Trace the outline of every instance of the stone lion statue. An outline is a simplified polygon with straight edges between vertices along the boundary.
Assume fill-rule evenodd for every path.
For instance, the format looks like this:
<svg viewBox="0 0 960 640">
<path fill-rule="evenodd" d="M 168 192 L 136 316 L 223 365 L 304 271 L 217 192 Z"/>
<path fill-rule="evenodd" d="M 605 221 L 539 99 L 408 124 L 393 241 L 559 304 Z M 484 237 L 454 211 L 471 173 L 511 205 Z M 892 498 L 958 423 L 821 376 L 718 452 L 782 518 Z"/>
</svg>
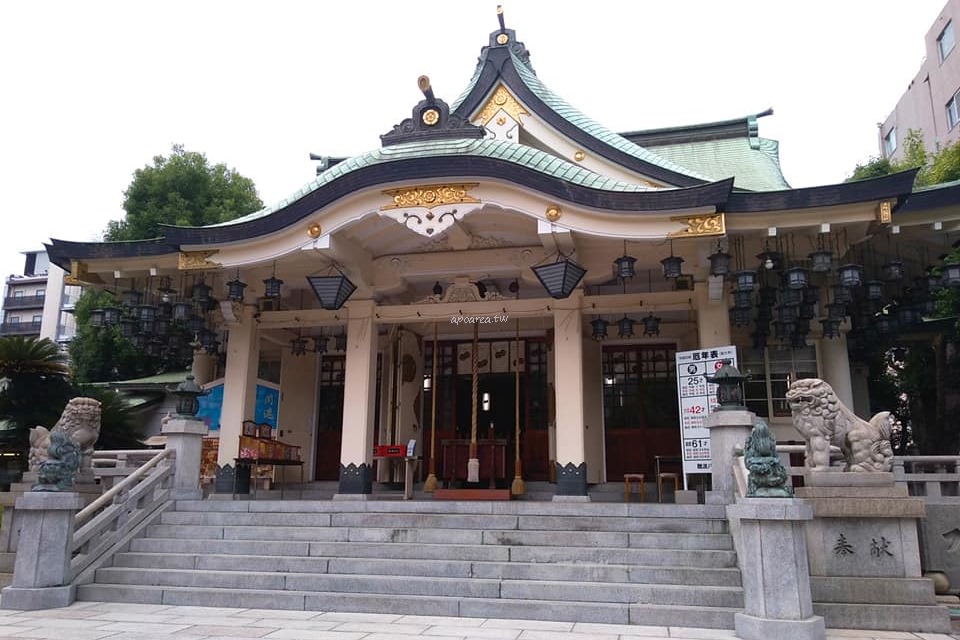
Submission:
<svg viewBox="0 0 960 640">
<path fill-rule="evenodd" d="M 50 445 L 48 451 L 49 457 L 42 462 L 38 469 L 38 483 L 32 486 L 32 491 L 69 491 L 74 485 L 74 476 L 80 467 L 82 458 L 80 448 L 67 431 L 63 430 L 55 430 L 49 434 Z"/>
<path fill-rule="evenodd" d="M 82 455 L 81 472 L 91 468 L 94 446 L 100 435 L 101 403 L 93 398 L 79 397 L 70 400 L 65 407 L 60 418 L 51 431 L 41 425 L 29 430 L 30 449 L 28 459 L 30 471 L 37 471 L 48 456 L 48 450 L 51 443 L 51 432 L 65 431 L 79 447 Z"/>
<path fill-rule="evenodd" d="M 786 392 L 786 398 L 791 409 L 793 424 L 806 441 L 806 466 L 815 470 L 822 470 L 830 467 L 830 446 L 835 445 L 840 448 L 846 462 L 845 471 L 891 471 L 893 456 L 890 440 L 892 421 L 891 412 L 881 412 L 873 416 L 869 422 L 860 418 L 841 402 L 830 385 L 821 379 L 811 378 L 795 380 Z"/>
</svg>

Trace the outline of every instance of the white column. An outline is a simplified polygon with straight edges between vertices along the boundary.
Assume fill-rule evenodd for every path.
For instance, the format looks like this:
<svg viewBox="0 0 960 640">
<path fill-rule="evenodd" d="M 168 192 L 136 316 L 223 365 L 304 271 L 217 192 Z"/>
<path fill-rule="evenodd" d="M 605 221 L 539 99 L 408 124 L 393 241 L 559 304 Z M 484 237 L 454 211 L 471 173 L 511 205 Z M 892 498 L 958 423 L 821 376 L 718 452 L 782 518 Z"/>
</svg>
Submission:
<svg viewBox="0 0 960 640">
<path fill-rule="evenodd" d="M 375 400 L 377 337 L 374 315 L 375 304 L 371 299 L 347 303 L 349 315 L 347 326 L 347 346 L 345 362 L 344 403 L 339 494 L 369 494 L 372 489 L 371 473 Z"/>
<path fill-rule="evenodd" d="M 227 464 L 234 465 L 234 459 L 238 456 L 242 422 L 247 419 L 253 419 L 256 396 L 256 382 L 259 360 L 259 336 L 254 316 L 254 307 L 245 306 L 238 323 L 230 325 L 225 369 L 223 402 L 220 419 L 218 459 L 218 465 L 223 466 Z"/>
<path fill-rule="evenodd" d="M 557 496 L 587 496 L 585 439 L 584 434 L 582 316 L 581 312 L 582 290 L 576 290 L 568 299 L 554 301 L 554 341 L 556 386 L 557 482 Z"/>
<path fill-rule="evenodd" d="M 824 338 L 820 342 L 821 375 L 824 380 L 832 386 L 838 398 L 848 407 L 855 407 L 852 379 L 847 347 L 846 335 L 842 333 L 839 338 L 831 339 Z"/>
<path fill-rule="evenodd" d="M 727 301 L 725 291 L 721 294 L 718 300 L 711 300 L 709 286 L 705 283 L 696 283 L 694 295 L 697 312 L 697 326 L 699 342 L 698 348 L 705 348 L 732 345 L 731 331 Z"/>
</svg>

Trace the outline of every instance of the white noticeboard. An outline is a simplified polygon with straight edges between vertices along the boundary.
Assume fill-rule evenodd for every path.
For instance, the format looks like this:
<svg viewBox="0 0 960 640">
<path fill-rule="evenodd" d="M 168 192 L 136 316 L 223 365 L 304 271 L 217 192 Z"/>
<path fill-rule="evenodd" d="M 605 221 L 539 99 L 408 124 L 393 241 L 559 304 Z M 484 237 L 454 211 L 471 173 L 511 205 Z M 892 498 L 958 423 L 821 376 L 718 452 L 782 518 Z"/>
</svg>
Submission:
<svg viewBox="0 0 960 640">
<path fill-rule="evenodd" d="M 681 431 L 681 446 L 684 484 L 686 488 L 686 475 L 698 473 L 711 473 L 710 431 L 704 426 L 705 417 L 717 407 L 716 391 L 717 385 L 708 383 L 706 379 L 706 375 L 712 375 L 722 366 L 724 360 L 730 360 L 733 366 L 737 366 L 736 347 L 731 345 L 680 352 L 676 354 L 678 397 Z"/>
</svg>

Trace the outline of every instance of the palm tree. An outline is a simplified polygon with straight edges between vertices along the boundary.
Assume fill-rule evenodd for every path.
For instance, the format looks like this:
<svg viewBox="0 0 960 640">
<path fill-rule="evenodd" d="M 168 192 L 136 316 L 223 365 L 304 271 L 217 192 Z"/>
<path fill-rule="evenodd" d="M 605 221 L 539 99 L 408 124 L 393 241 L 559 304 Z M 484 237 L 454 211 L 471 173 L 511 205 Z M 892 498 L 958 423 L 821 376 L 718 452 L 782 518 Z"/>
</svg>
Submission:
<svg viewBox="0 0 960 640">
<path fill-rule="evenodd" d="M 70 370 L 67 358 L 53 340 L 28 337 L 0 337 L 0 419 L 6 422 L 5 446 L 23 450 L 27 450 L 29 429 L 38 425 L 52 427 L 56 422 L 66 402 L 71 395 Z"/>
</svg>

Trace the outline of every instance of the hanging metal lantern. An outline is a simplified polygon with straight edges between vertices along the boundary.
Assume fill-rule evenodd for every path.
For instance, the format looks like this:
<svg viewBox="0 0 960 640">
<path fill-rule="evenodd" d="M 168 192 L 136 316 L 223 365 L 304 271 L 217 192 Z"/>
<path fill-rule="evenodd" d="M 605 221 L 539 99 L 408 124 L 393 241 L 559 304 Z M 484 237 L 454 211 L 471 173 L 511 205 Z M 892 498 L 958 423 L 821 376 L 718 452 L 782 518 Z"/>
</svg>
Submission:
<svg viewBox="0 0 960 640">
<path fill-rule="evenodd" d="M 183 322 L 187 321 L 192 313 L 193 309 L 192 303 L 184 302 L 178 302 L 172 305 L 172 317 L 174 321 Z"/>
<path fill-rule="evenodd" d="M 791 348 L 797 350 L 807 348 L 806 333 L 795 333 L 790 336 L 790 340 Z"/>
<path fill-rule="evenodd" d="M 179 333 L 172 333 L 167 336 L 167 345 L 170 349 L 174 350 L 178 350 L 185 344 L 185 340 L 183 335 Z"/>
<path fill-rule="evenodd" d="M 752 311 L 751 307 L 733 307 L 729 309 L 730 320 L 731 324 L 737 327 L 749 326 L 752 321 Z"/>
<path fill-rule="evenodd" d="M 903 268 L 903 262 L 900 260 L 892 260 L 881 266 L 884 279 L 889 282 L 898 281 L 902 280 L 904 275 Z"/>
<path fill-rule="evenodd" d="M 658 336 L 660 333 L 661 318 L 654 316 L 651 312 L 648 316 L 642 319 L 644 327 L 644 336 Z"/>
<path fill-rule="evenodd" d="M 205 322 L 204 318 L 198 315 L 194 314 L 187 319 L 186 324 L 187 329 L 191 332 L 198 332 L 204 328 Z"/>
<path fill-rule="evenodd" d="M 239 277 L 234 280 L 227 282 L 228 291 L 227 294 L 228 299 L 234 302 L 242 302 L 244 298 L 244 289 L 249 285 L 239 280 Z"/>
<path fill-rule="evenodd" d="M 634 328 L 635 321 L 627 316 L 625 316 L 617 322 L 618 328 L 618 333 L 619 337 L 625 339 L 634 337 Z"/>
<path fill-rule="evenodd" d="M 820 298 L 820 287 L 813 285 L 809 285 L 803 290 L 802 303 L 818 303 Z"/>
<path fill-rule="evenodd" d="M 780 305 L 778 312 L 779 320 L 782 322 L 794 322 L 800 317 L 800 310 L 799 305 Z"/>
<path fill-rule="evenodd" d="M 823 334 L 823 338 L 830 339 L 839 338 L 841 334 L 840 328 L 842 320 L 831 318 L 827 318 L 820 321 L 822 326 Z"/>
<path fill-rule="evenodd" d="M 91 310 L 89 314 L 89 325 L 96 327 L 100 327 L 104 326 L 105 309 L 101 308 L 97 308 Z"/>
<path fill-rule="evenodd" d="M 139 332 L 151 336 L 156 333 L 156 320 L 152 319 L 146 320 L 141 319 L 139 323 Z"/>
<path fill-rule="evenodd" d="M 755 289 L 757 281 L 757 275 L 756 271 L 750 270 L 744 270 L 734 273 L 736 290 L 745 291 L 752 291 Z"/>
<path fill-rule="evenodd" d="M 885 286 L 884 282 L 877 280 L 866 281 L 865 290 L 865 296 L 868 300 L 875 301 L 881 300 L 884 298 Z"/>
<path fill-rule="evenodd" d="M 734 306 L 743 308 L 744 307 L 748 308 L 752 306 L 752 292 L 748 291 L 735 290 L 733 293 L 734 297 Z"/>
<path fill-rule="evenodd" d="M 814 272 L 821 273 L 830 271 L 832 267 L 832 252 L 825 250 L 819 250 L 809 254 L 808 257 L 811 262 L 811 270 Z"/>
<path fill-rule="evenodd" d="M 550 296 L 556 299 L 563 299 L 569 297 L 586 273 L 586 269 L 569 259 L 563 258 L 553 263 L 532 267 L 534 273 Z"/>
<path fill-rule="evenodd" d="M 324 355 L 327 351 L 328 337 L 321 334 L 320 336 L 314 338 L 314 353 Z"/>
<path fill-rule="evenodd" d="M 960 287 L 960 264 L 944 264 L 941 268 L 941 287 Z"/>
<path fill-rule="evenodd" d="M 832 287 L 833 297 L 835 302 L 846 305 L 851 303 L 853 299 L 851 291 L 847 286 L 841 285 L 833 285 Z"/>
<path fill-rule="evenodd" d="M 877 332 L 882 336 L 890 335 L 896 331 L 896 322 L 893 317 L 885 313 L 883 313 L 876 317 L 874 324 Z"/>
<path fill-rule="evenodd" d="M 915 306 L 907 304 L 898 307 L 897 312 L 897 322 L 899 327 L 909 327 L 920 323 L 922 319 L 920 312 Z"/>
<path fill-rule="evenodd" d="M 303 336 L 299 336 L 291 341 L 291 351 L 292 355 L 297 356 L 301 356 L 306 354 L 306 350 L 307 340 L 302 337 Z"/>
<path fill-rule="evenodd" d="M 786 270 L 785 275 L 784 273 L 786 286 L 790 289 L 798 290 L 803 289 L 808 285 L 809 277 L 807 269 L 800 267 L 794 267 Z"/>
<path fill-rule="evenodd" d="M 163 343 L 159 340 L 155 339 L 152 339 L 147 342 L 145 349 L 146 356 L 153 357 L 158 357 L 161 355 Z"/>
<path fill-rule="evenodd" d="M 206 305 L 210 299 L 210 293 L 213 288 L 206 284 L 202 280 L 198 283 L 194 284 L 191 297 L 194 302 L 199 305 Z"/>
<path fill-rule="evenodd" d="M 130 339 L 133 345 L 138 349 L 143 349 L 145 346 L 147 341 L 147 337 L 145 334 L 137 332 Z"/>
<path fill-rule="evenodd" d="M 103 309 L 104 312 L 103 321 L 104 326 L 114 326 L 119 323 L 121 316 L 121 312 L 120 308 L 113 306 L 108 306 Z"/>
<path fill-rule="evenodd" d="M 635 267 L 636 258 L 626 255 L 625 255 L 614 260 L 616 275 L 617 278 L 624 280 L 631 278 L 635 275 Z"/>
<path fill-rule="evenodd" d="M 832 302 L 826 305 L 828 314 L 827 318 L 831 320 L 842 321 L 846 316 L 846 305 L 838 302 Z"/>
<path fill-rule="evenodd" d="M 264 298 L 276 299 L 281 297 L 281 287 L 285 281 L 276 278 L 275 276 L 271 276 L 270 278 L 263 280 L 264 288 Z"/>
<path fill-rule="evenodd" d="M 726 276 L 730 271 L 730 267 L 731 255 L 722 251 L 718 248 L 717 252 L 708 256 L 710 263 L 710 275 L 715 276 Z"/>
<path fill-rule="evenodd" d="M 803 300 L 804 295 L 802 290 L 790 288 L 785 288 L 780 291 L 780 296 L 781 304 L 790 306 L 793 305 L 799 305 Z"/>
<path fill-rule="evenodd" d="M 922 317 L 932 317 L 936 312 L 937 304 L 936 300 L 930 297 L 925 297 L 920 303 L 919 309 Z"/>
<path fill-rule="evenodd" d="M 682 264 L 685 260 L 681 257 L 672 255 L 666 258 L 665 258 L 660 261 L 662 265 L 664 278 L 671 279 L 678 278 L 682 273 Z"/>
<path fill-rule="evenodd" d="M 597 318 L 591 321 L 592 333 L 592 338 L 596 341 L 600 341 L 605 340 L 608 336 L 608 321 L 601 318 Z"/>
<path fill-rule="evenodd" d="M 141 292 L 133 289 L 129 289 L 122 292 L 121 299 L 122 304 L 126 307 L 133 308 L 140 304 L 142 297 Z"/>
<path fill-rule="evenodd" d="M 942 277 L 940 273 L 934 271 L 932 268 L 926 273 L 927 289 L 932 292 L 940 290 L 943 285 Z"/>
<path fill-rule="evenodd" d="M 816 303 L 812 302 L 804 302 L 799 305 L 798 319 L 809 320 L 813 319 L 816 315 Z"/>
<path fill-rule="evenodd" d="M 319 301 L 322 308 L 328 310 L 339 310 L 357 288 L 346 276 L 341 273 L 334 276 L 307 276 L 307 279 Z"/>
<path fill-rule="evenodd" d="M 119 323 L 120 328 L 120 332 L 123 337 L 130 338 L 134 336 L 136 328 L 136 322 L 131 318 L 122 318 Z"/>
<path fill-rule="evenodd" d="M 757 309 L 756 322 L 758 326 L 768 324 L 773 320 L 773 307 L 765 306 L 759 306 Z"/>
<path fill-rule="evenodd" d="M 170 320 L 166 318 L 159 318 L 154 321 L 154 331 L 157 336 L 165 336 L 169 334 L 170 330 Z"/>
<path fill-rule="evenodd" d="M 751 334 L 754 349 L 764 349 L 767 345 L 767 341 L 769 336 L 768 332 L 758 330 Z"/>
<path fill-rule="evenodd" d="M 338 352 L 345 352 L 347 344 L 347 335 L 344 333 L 340 333 L 335 336 L 335 350 Z"/>
<path fill-rule="evenodd" d="M 773 322 L 774 332 L 775 336 L 779 339 L 789 339 L 794 334 L 796 326 L 795 322 L 786 322 L 778 320 Z"/>
<path fill-rule="evenodd" d="M 841 285 L 849 287 L 859 286 L 862 282 L 862 275 L 863 269 L 861 265 L 853 264 L 842 265 L 838 270 L 838 280 Z"/>
<path fill-rule="evenodd" d="M 151 321 L 155 319 L 157 314 L 157 306 L 146 304 L 141 304 L 136 307 L 136 316 L 142 321 Z"/>
</svg>

